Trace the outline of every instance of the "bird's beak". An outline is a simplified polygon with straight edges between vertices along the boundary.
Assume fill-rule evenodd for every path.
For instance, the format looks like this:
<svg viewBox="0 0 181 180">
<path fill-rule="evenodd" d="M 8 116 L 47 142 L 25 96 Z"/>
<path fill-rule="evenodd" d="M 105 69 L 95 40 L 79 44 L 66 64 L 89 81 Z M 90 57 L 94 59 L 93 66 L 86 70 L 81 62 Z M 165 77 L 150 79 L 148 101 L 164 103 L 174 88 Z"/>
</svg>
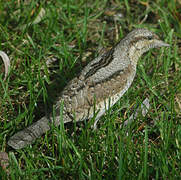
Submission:
<svg viewBox="0 0 181 180">
<path fill-rule="evenodd" d="M 163 41 L 159 40 L 154 40 L 154 43 L 153 43 L 155 47 L 169 47 L 171 46 Z"/>
</svg>

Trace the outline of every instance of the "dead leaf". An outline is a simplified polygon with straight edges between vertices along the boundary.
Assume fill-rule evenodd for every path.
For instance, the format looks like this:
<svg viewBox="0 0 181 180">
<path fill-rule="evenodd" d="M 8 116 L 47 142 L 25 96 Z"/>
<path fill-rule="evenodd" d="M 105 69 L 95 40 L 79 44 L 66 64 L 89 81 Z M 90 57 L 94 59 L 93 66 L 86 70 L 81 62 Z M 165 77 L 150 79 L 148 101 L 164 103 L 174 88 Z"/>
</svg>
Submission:
<svg viewBox="0 0 181 180">
<path fill-rule="evenodd" d="M 176 102 L 177 102 L 176 110 L 179 114 L 181 111 L 181 94 L 176 94 L 175 97 Z"/>
<path fill-rule="evenodd" d="M 5 69 L 5 75 L 4 80 L 6 80 L 10 67 L 10 60 L 6 53 L 2 51 L 0 51 L 0 55 L 4 63 Z"/>
<path fill-rule="evenodd" d="M 181 0 L 177 0 L 179 4 L 181 4 Z"/>
<path fill-rule="evenodd" d="M 116 11 L 107 10 L 103 13 L 108 16 L 112 16 L 116 14 Z"/>
<path fill-rule="evenodd" d="M 0 152 L 0 165 L 4 171 L 5 170 L 8 174 L 9 172 L 10 171 L 6 168 L 9 166 L 9 158 L 7 153 L 5 152 Z"/>
<path fill-rule="evenodd" d="M 140 5 L 141 4 L 147 7 L 149 6 L 149 3 L 148 2 L 140 1 Z"/>
<path fill-rule="evenodd" d="M 33 24 L 37 24 L 42 20 L 46 13 L 45 9 L 43 8 L 42 7 L 39 13 L 32 23 Z"/>
<path fill-rule="evenodd" d="M 124 126 L 126 126 L 132 122 L 132 121 L 136 119 L 140 111 L 141 111 L 142 116 L 145 117 L 147 113 L 150 108 L 149 99 L 147 98 L 142 102 L 141 107 L 139 106 L 136 110 L 136 112 L 132 114 L 129 118 L 129 119 L 124 122 Z"/>
</svg>

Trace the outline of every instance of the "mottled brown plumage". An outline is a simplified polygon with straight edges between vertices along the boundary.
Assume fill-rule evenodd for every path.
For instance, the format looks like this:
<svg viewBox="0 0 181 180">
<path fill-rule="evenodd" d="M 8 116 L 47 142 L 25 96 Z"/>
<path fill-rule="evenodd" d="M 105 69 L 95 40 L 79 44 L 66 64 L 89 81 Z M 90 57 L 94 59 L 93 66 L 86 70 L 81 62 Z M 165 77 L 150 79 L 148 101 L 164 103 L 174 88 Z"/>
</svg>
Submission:
<svg viewBox="0 0 181 180">
<path fill-rule="evenodd" d="M 86 120 L 92 118 L 97 111 L 96 118 L 97 120 L 103 115 L 106 109 L 110 106 L 114 105 L 123 95 L 127 91 L 131 84 L 135 76 L 136 72 L 136 68 L 137 62 L 139 58 L 142 54 L 150 49 L 169 45 L 158 39 L 158 37 L 152 32 L 145 29 L 135 29 L 130 33 L 108 52 L 101 55 L 96 58 L 85 67 L 82 71 L 79 76 L 70 81 L 61 93 L 61 94 L 55 104 L 55 117 L 54 121 L 51 114 L 50 119 L 44 117 L 29 127 L 24 130 L 19 132 L 10 138 L 8 144 L 14 148 L 17 149 L 23 148 L 25 146 L 32 143 L 35 139 L 50 129 L 50 123 L 53 122 L 56 126 L 60 124 L 60 110 L 61 102 L 64 101 L 63 118 L 63 122 L 66 123 L 74 120 L 79 121 Z"/>
</svg>

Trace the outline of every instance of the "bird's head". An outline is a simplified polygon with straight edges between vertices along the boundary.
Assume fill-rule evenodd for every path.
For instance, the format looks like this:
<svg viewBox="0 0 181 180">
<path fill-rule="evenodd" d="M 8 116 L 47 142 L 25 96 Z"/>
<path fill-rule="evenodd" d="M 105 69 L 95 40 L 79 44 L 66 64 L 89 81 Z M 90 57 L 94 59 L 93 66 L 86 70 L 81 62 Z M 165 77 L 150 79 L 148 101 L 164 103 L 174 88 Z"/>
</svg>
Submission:
<svg viewBox="0 0 181 180">
<path fill-rule="evenodd" d="M 159 39 L 159 37 L 154 33 L 146 29 L 136 29 L 134 30 L 128 34 L 126 38 L 129 44 L 129 57 L 135 61 L 136 64 L 137 62 L 137 61 L 141 55 L 149 50 L 149 49 L 154 48 L 165 47 L 169 47 L 170 45 L 166 43 Z"/>
</svg>

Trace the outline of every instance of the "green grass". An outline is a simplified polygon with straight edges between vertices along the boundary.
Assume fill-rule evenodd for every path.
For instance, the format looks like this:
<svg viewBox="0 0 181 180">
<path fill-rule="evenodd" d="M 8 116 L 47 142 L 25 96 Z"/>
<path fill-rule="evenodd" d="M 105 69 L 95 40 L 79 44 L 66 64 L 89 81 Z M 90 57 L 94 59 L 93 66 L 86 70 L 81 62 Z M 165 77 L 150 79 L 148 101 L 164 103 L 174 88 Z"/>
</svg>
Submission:
<svg viewBox="0 0 181 180">
<path fill-rule="evenodd" d="M 0 0 L 0 50 L 4 51 L 11 57 L 11 70 L 7 80 L 3 82 L 3 64 L 0 60 L 1 71 L 0 78 L 0 150 L 9 153 L 10 163 L 10 179 L 139 179 L 179 179 L 181 175 L 181 56 L 181 4 L 176 0 L 134 1 L 126 1 L 91 0 L 87 2 L 83 0 L 31 1 L 27 2 Z M 93 131 L 91 127 L 94 120 L 78 124 L 72 123 L 59 127 L 54 127 L 32 145 L 21 150 L 16 151 L 10 148 L 7 144 L 8 139 L 16 132 L 31 124 L 50 111 L 56 97 L 70 79 L 74 77 L 92 58 L 96 57 L 102 47 L 110 47 L 115 44 L 124 36 L 133 29 L 140 27 L 148 28 L 156 33 L 166 42 L 171 43 L 171 48 L 154 49 L 142 56 L 138 64 L 137 75 L 131 87 L 113 108 L 109 109 L 99 122 L 97 130 Z M 129 126 L 120 129 L 121 124 L 131 116 L 131 108 L 133 104 L 139 105 L 147 96 L 150 100 L 151 108 L 145 117 L 140 116 Z M 32 24 L 42 7 L 46 12 L 42 20 L 37 24 Z M 46 61 L 52 58 L 58 59 L 50 67 L 46 66 Z M 0 172 L 3 180 L 7 178 L 6 174 L 1 167 Z M 124 16 L 115 20 L 120 13 Z"/>
</svg>

